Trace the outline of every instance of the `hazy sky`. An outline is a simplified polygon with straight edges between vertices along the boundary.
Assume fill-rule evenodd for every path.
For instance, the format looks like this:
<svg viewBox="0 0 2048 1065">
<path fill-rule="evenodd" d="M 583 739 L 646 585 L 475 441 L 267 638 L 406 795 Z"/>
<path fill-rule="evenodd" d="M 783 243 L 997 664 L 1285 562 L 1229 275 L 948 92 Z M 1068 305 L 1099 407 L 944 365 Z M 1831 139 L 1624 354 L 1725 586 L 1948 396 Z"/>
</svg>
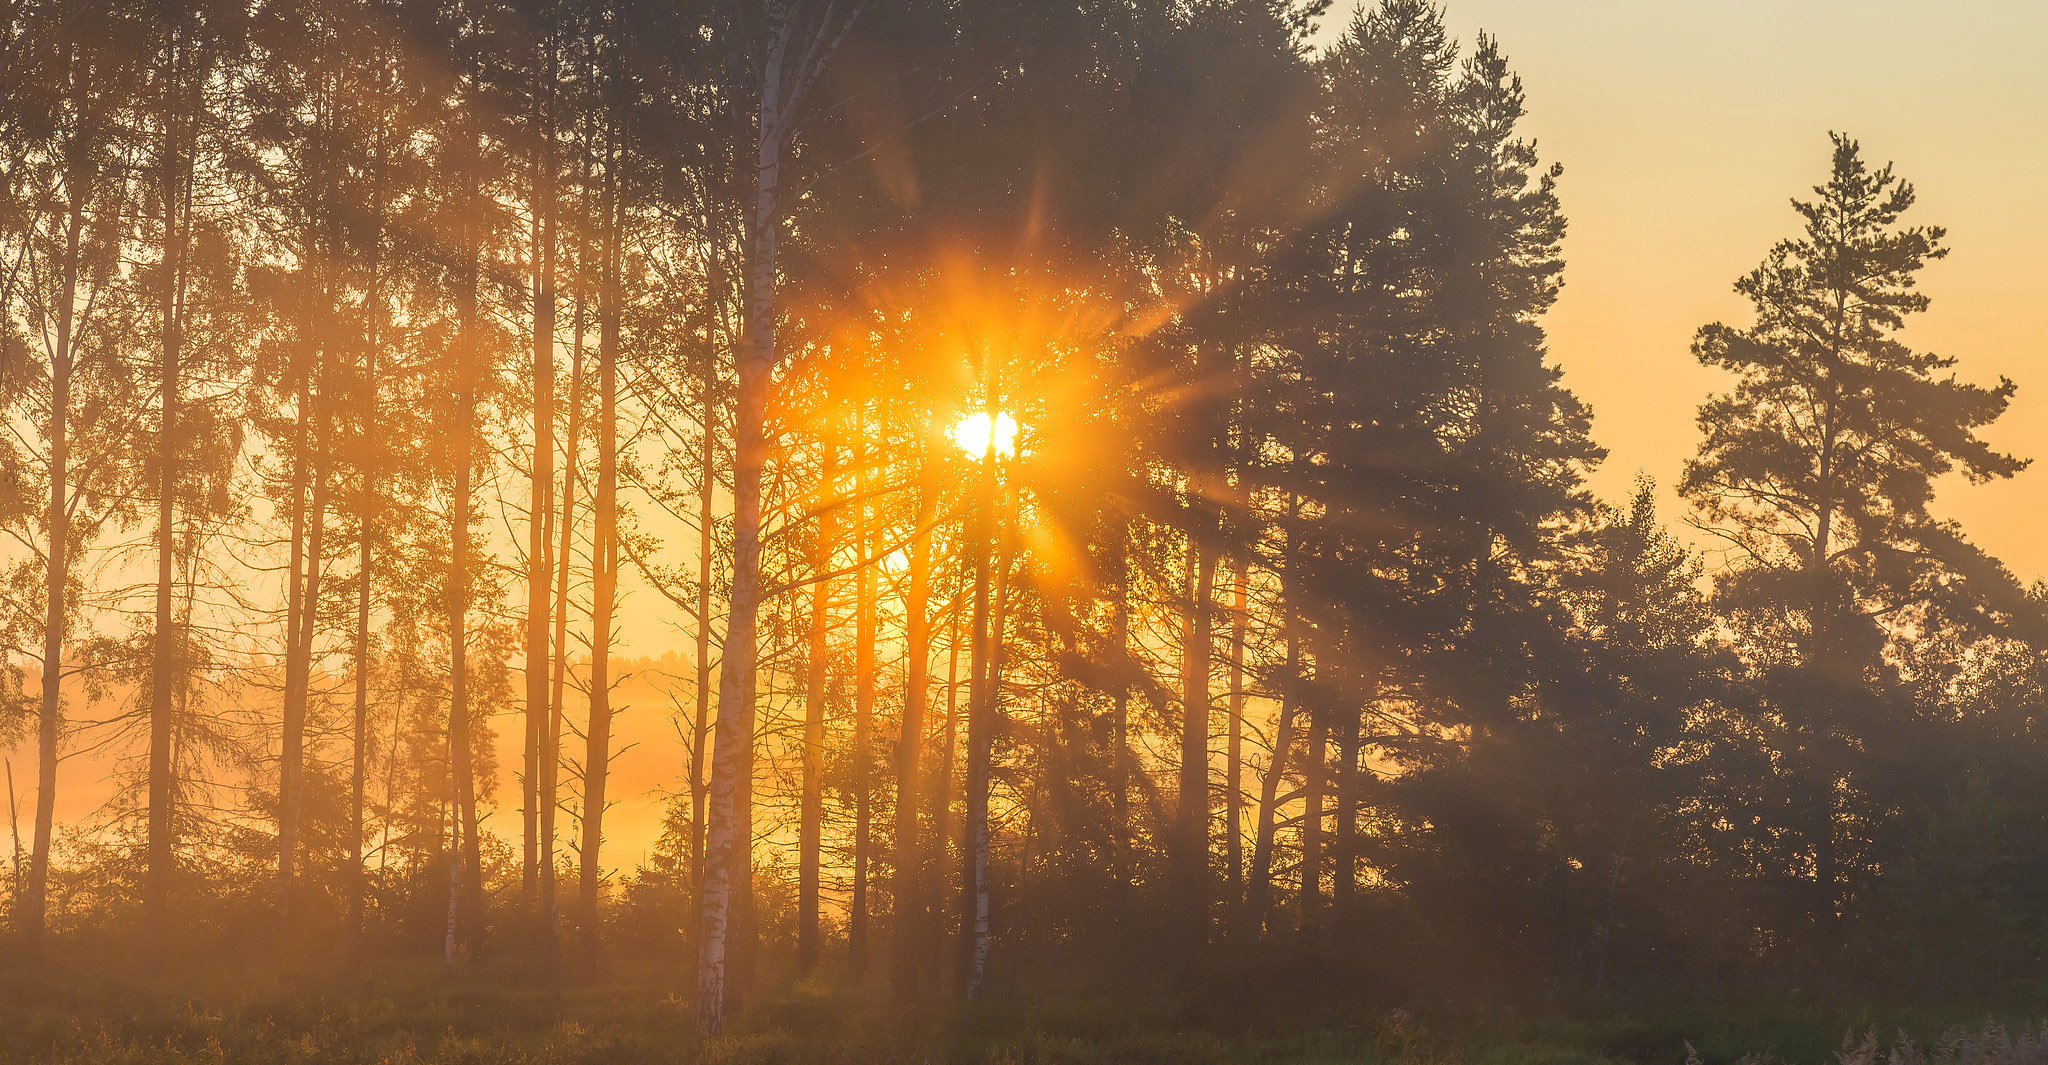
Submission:
<svg viewBox="0 0 2048 1065">
<path fill-rule="evenodd" d="M 1948 226 L 1953 253 L 1922 275 L 1934 308 L 1907 328 L 1913 346 L 1961 357 L 1960 375 L 1987 384 L 2003 373 L 2021 386 L 2010 412 L 1989 434 L 1995 444 L 2043 463 L 2010 482 L 1974 488 L 1958 480 L 1936 503 L 2026 581 L 2048 575 L 2048 333 L 2048 58 L 2048 3 L 2043 0 L 1717 0 L 1447 0 L 1448 22 L 1465 45 L 1482 30 L 1498 37 L 1527 88 L 1530 132 L 1566 171 L 1561 190 L 1568 218 L 1566 292 L 1548 321 L 1553 351 L 1571 387 L 1595 408 L 1595 433 L 1611 457 L 1595 483 L 1604 496 L 1619 497 L 1639 469 L 1664 485 L 1670 521 L 1682 514 L 1669 489 L 1697 441 L 1694 408 L 1719 379 L 1688 355 L 1690 336 L 1708 321 L 1746 322 L 1746 305 L 1729 287 L 1799 222 L 1787 202 L 1825 177 L 1830 129 L 1852 134 L 1876 164 L 1890 159 L 1920 190 L 1918 221 Z M 1349 0 L 1339 0 L 1324 34 L 1341 31 Z"/>
</svg>

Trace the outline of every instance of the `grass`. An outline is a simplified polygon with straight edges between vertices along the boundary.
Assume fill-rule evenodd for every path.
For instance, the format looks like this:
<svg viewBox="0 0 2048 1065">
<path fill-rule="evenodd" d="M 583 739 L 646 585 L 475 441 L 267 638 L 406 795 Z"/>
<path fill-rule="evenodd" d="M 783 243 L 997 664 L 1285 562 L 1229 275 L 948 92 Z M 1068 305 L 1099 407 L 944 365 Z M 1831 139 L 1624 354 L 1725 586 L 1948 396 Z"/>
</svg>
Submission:
<svg viewBox="0 0 2048 1065">
<path fill-rule="evenodd" d="M 980 1065 L 1682 1065 L 1690 1044 L 1704 1063 L 1724 1065 L 1758 1051 L 1794 1065 L 1830 1065 L 1846 1031 L 1905 1031 L 1924 1041 L 1966 1017 L 1886 1015 L 1799 1007 L 1793 1003 L 1641 1011 L 1373 1010 L 1358 1008 L 1195 1010 L 1172 994 L 1022 995 L 987 1007 L 906 1012 L 848 993 L 803 984 L 761 1003 L 730 1034 L 703 1041 L 692 1030 L 681 971 L 620 966 L 601 980 L 565 990 L 558 1013 L 551 995 L 505 972 L 464 972 L 449 978 L 432 964 L 388 964 L 351 977 L 250 968 L 193 968 L 143 977 L 68 971 L 0 974 L 0 1062 L 126 1065 L 261 1063 L 401 1063 L 405 1065 L 639 1065 L 857 1065 L 889 1063 Z"/>
</svg>

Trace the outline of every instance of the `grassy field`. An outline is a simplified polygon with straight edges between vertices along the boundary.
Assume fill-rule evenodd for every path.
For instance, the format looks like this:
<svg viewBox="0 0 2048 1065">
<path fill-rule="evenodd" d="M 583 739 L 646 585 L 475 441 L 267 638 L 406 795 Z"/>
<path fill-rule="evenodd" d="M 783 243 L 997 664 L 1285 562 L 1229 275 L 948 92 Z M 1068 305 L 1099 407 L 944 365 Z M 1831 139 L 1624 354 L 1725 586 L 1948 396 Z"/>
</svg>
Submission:
<svg viewBox="0 0 2048 1065">
<path fill-rule="evenodd" d="M 1682 1065 L 1691 1046 L 1705 1065 L 1765 1054 L 1792 1065 L 1830 1065 L 1848 1032 L 1904 1032 L 1925 1041 L 1957 1023 L 1981 1027 L 1984 1017 L 1888 1015 L 1779 1006 L 1630 1012 L 1591 1011 L 1291 1009 L 1204 1010 L 1169 995 L 1037 997 L 970 1010 L 947 1007 L 909 1013 L 852 996 L 801 986 L 756 1004 L 745 1021 L 724 1037 L 703 1041 L 692 1031 L 680 971 L 630 968 L 565 991 L 558 1008 L 549 993 L 501 973 L 445 975 L 435 966 L 386 966 L 349 978 L 273 972 L 174 972 L 147 978 L 14 971 L 0 977 L 0 1061 L 52 1063 L 410 1063 L 448 1065 L 658 1062 L 779 1065 L 890 1063 L 1025 1065 L 1326 1063 L 1330 1065 Z"/>
</svg>

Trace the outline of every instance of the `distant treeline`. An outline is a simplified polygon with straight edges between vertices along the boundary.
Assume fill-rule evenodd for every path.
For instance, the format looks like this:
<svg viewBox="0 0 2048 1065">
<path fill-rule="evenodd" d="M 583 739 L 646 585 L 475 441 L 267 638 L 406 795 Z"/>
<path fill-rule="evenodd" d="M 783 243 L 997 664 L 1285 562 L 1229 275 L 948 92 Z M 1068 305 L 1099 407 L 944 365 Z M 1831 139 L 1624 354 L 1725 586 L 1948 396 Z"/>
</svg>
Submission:
<svg viewBox="0 0 2048 1065">
<path fill-rule="evenodd" d="M 905 996 L 1001 994 L 1027 971 L 1188 979 L 1249 971 L 1313 997 L 1825 987 L 1847 993 L 2008 988 L 2048 950 L 2048 750 L 2042 601 L 1928 508 L 1938 480 L 2009 478 L 2025 465 L 1980 439 L 2014 389 L 1974 387 L 1900 338 L 1943 232 L 1908 221 L 1913 189 L 1841 136 L 1789 239 L 1736 285 L 1754 316 L 1701 329 L 1692 354 L 1732 382 L 1700 408 L 1701 446 L 1677 485 L 1717 549 L 1700 555 L 1661 525 L 1650 482 L 1615 504 L 1593 499 L 1591 413 L 1565 386 L 1540 324 L 1563 282 L 1560 175 L 1520 133 L 1523 89 L 1493 38 L 1458 44 L 1426 0 L 1385 0 L 1312 48 L 1327 0 L 15 0 L 0 11 L 0 726 L 25 770 L 6 912 L 11 953 L 165 962 L 200 953 L 513 959 L 557 983 L 631 953 L 695 958 L 697 1023 L 713 1031 L 757 988 L 821 966 Z M 677 790 L 663 847 L 640 869 L 603 862 L 620 614 L 676 638 L 668 753 Z M 123 790 L 88 822 L 54 823 L 58 760 L 113 755 Z M 519 795 L 493 795 L 497 760 L 516 760 Z M 1637 372 L 1656 375 L 1686 354 L 1643 351 Z"/>
</svg>

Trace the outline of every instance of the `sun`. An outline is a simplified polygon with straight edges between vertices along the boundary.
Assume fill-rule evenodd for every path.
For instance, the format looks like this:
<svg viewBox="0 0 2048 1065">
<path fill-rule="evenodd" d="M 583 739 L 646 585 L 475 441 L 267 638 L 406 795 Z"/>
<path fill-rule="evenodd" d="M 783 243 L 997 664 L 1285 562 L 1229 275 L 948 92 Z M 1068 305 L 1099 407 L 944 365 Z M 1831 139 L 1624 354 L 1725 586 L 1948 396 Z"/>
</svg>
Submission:
<svg viewBox="0 0 2048 1065">
<path fill-rule="evenodd" d="M 953 433 L 956 443 L 968 456 L 982 456 L 992 444 L 999 455 L 1006 457 L 1014 455 L 1017 433 L 1017 425 L 1013 417 L 1006 412 L 998 412 L 993 419 L 993 440 L 991 440 L 991 418 L 987 412 L 979 412 L 962 417 L 954 427 Z"/>
</svg>

